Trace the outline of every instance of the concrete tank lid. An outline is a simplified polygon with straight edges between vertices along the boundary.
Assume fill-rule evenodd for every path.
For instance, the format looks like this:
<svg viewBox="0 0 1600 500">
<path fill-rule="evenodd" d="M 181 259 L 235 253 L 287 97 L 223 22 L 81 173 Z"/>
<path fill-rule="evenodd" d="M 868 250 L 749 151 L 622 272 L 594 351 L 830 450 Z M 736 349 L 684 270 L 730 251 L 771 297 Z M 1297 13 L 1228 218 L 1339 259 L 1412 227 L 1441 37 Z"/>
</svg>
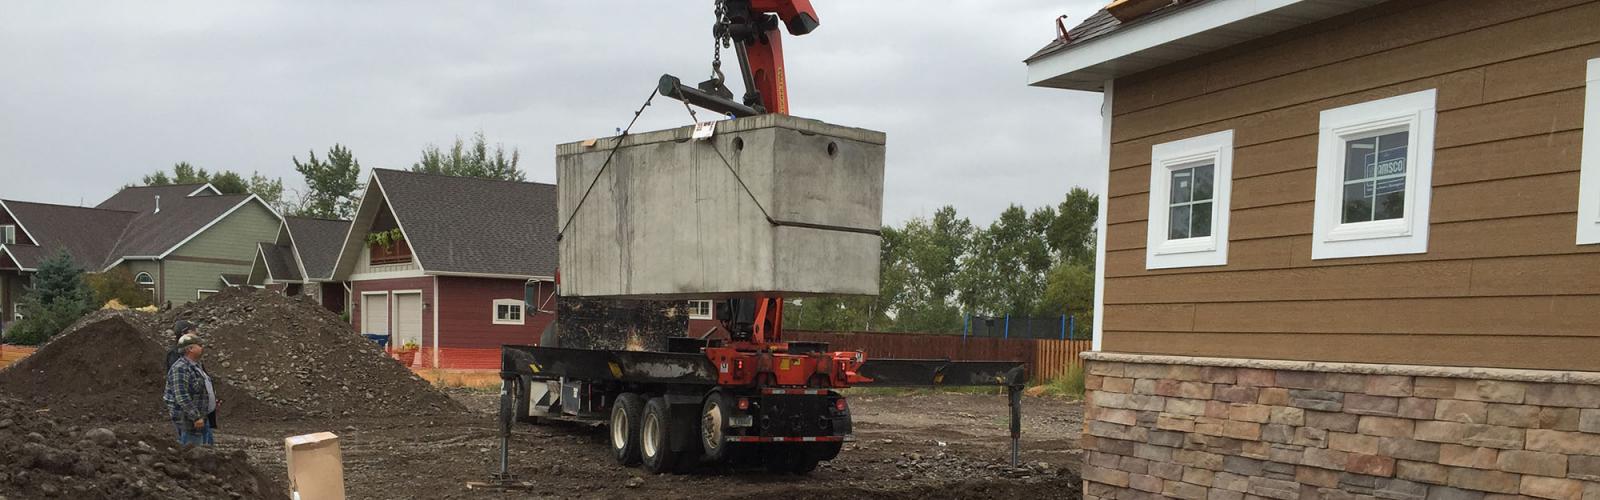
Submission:
<svg viewBox="0 0 1600 500">
<path fill-rule="evenodd" d="M 722 134 L 777 127 L 880 145 L 886 144 L 886 133 L 866 129 L 831 124 L 818 120 L 779 114 L 766 114 L 754 116 L 717 121 L 716 134 Z M 623 140 L 623 147 L 662 142 L 687 140 L 691 137 L 693 125 L 676 128 L 631 134 Z M 557 155 L 562 156 L 585 153 L 612 148 L 616 140 L 616 136 L 603 138 L 565 143 L 557 145 Z"/>
</svg>

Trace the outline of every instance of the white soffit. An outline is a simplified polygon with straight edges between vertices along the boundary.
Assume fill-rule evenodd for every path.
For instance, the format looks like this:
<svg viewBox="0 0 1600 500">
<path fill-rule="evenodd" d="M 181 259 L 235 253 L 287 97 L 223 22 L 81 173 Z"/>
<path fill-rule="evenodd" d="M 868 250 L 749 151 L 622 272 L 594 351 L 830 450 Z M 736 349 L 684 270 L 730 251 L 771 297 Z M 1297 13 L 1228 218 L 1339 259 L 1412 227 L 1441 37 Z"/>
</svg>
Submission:
<svg viewBox="0 0 1600 500">
<path fill-rule="evenodd" d="M 1079 90 L 1100 91 L 1105 81 L 1133 74 L 1378 4 L 1385 0 L 1210 0 L 1164 15 L 1155 12 L 1149 20 L 1136 20 L 1128 26 L 1040 57 L 1028 63 L 1028 85 L 1033 86 Z"/>
</svg>

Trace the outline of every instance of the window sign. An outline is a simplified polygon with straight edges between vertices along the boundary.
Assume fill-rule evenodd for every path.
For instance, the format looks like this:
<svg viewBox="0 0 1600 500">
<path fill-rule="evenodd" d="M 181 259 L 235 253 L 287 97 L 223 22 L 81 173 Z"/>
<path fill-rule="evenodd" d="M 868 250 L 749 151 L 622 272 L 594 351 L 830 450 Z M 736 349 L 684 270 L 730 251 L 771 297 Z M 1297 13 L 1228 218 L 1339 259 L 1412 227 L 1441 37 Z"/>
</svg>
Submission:
<svg viewBox="0 0 1600 500">
<path fill-rule="evenodd" d="M 1406 183 L 1408 131 L 1401 131 L 1346 142 L 1343 208 L 1342 222 L 1347 223 L 1404 218 Z"/>
</svg>

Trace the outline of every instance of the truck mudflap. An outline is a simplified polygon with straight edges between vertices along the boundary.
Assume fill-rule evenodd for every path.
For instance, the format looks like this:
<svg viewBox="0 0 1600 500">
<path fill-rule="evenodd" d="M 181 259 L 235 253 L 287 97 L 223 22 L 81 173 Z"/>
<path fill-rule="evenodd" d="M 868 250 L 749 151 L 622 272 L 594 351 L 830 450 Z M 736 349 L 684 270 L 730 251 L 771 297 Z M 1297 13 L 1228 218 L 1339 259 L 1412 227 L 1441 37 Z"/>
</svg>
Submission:
<svg viewBox="0 0 1600 500">
<path fill-rule="evenodd" d="M 701 354 L 673 353 L 645 351 L 592 350 L 516 345 L 507 345 L 502 348 L 502 375 L 523 375 L 538 379 L 551 379 L 564 378 L 592 381 L 613 381 L 633 383 L 652 383 L 710 385 L 716 384 L 716 371 L 710 360 Z"/>
</svg>

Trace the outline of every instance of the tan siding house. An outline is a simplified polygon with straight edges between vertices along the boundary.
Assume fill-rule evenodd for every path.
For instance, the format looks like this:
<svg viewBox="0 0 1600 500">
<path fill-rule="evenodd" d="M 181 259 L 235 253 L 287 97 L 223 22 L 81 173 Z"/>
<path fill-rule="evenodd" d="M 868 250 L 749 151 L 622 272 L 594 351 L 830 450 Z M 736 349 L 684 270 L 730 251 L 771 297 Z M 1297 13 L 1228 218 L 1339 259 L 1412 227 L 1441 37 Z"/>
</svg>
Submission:
<svg viewBox="0 0 1600 500">
<path fill-rule="evenodd" d="M 1151 12 L 1119 20 L 1113 4 L 1028 59 L 1031 85 L 1103 92 L 1108 176 L 1103 214 L 1097 353 L 1090 353 L 1089 449 L 1098 449 L 1085 473 L 1089 497 L 1138 497 L 1137 481 L 1158 485 L 1157 495 L 1255 495 L 1279 498 L 1374 493 L 1373 486 L 1393 485 L 1392 498 L 1505 493 L 1554 498 L 1600 498 L 1600 352 L 1600 185 L 1600 132 L 1584 129 L 1600 102 L 1600 1 L 1207 1 L 1159 2 Z M 1116 453 L 1130 441 L 1151 447 L 1155 440 L 1287 471 L 1227 486 L 1187 483 L 1188 474 L 1148 482 Z M 1462 403 L 1533 415 L 1576 413 L 1593 417 L 1591 424 L 1467 417 L 1443 411 Z M 1462 447 L 1503 458 L 1483 471 L 1449 468 Z M 1392 445 L 1344 449 L 1304 437 L 1329 431 Z M 1505 463 L 1531 454 L 1574 466 L 1532 470 Z M 1311 416 L 1355 424 L 1333 428 L 1308 423 Z M 1197 466 L 1174 459 L 1181 472 Z M 1506 439 L 1475 439 L 1482 432 Z"/>
</svg>

